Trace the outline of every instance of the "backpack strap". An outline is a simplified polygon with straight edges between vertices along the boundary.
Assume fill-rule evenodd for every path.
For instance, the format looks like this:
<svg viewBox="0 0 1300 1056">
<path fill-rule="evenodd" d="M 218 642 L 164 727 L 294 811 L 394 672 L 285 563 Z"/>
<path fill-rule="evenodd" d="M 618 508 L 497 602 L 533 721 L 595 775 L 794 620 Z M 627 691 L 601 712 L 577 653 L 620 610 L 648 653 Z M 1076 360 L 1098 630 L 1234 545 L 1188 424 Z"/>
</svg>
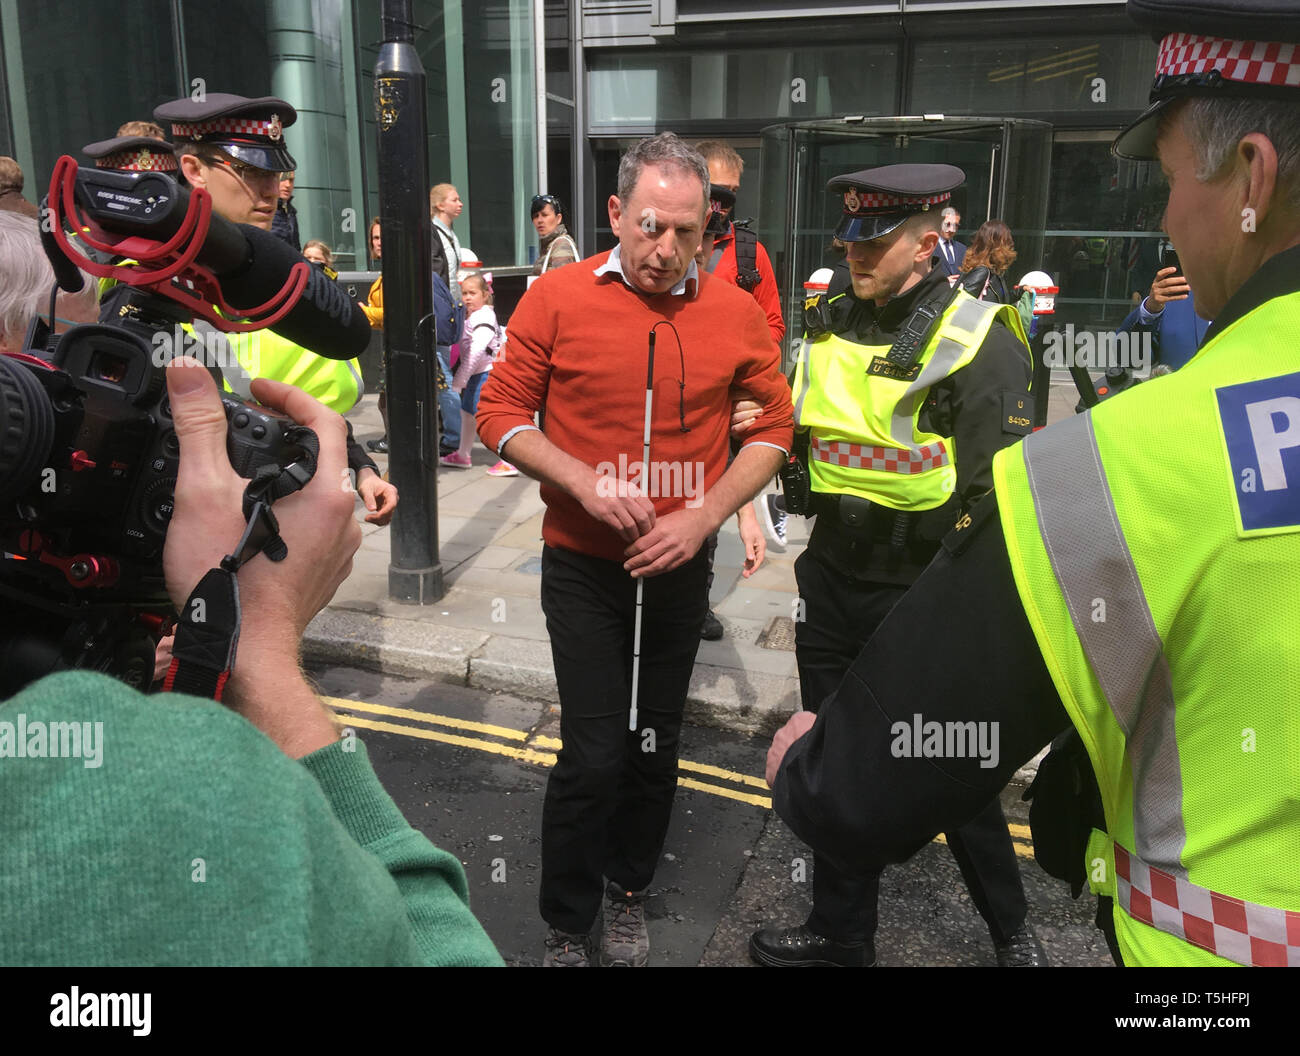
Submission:
<svg viewBox="0 0 1300 1056">
<path fill-rule="evenodd" d="M 492 323 L 482 322 L 471 327 L 471 333 L 481 329 L 487 329 L 493 332 L 493 336 L 489 341 L 487 348 L 488 355 L 494 357 L 500 349 L 502 342 L 502 331 L 499 323 L 494 324 Z"/>
<path fill-rule="evenodd" d="M 566 235 L 553 239 L 543 259 L 541 273 L 544 274 L 549 270 L 550 259 L 555 247 L 562 239 L 568 243 L 570 247 L 575 260 L 579 259 L 576 244 L 570 235 Z"/>
<path fill-rule="evenodd" d="M 737 263 L 737 286 L 751 294 L 760 282 L 761 276 L 757 269 L 757 237 L 747 226 L 737 223 L 733 225 Z"/>
</svg>

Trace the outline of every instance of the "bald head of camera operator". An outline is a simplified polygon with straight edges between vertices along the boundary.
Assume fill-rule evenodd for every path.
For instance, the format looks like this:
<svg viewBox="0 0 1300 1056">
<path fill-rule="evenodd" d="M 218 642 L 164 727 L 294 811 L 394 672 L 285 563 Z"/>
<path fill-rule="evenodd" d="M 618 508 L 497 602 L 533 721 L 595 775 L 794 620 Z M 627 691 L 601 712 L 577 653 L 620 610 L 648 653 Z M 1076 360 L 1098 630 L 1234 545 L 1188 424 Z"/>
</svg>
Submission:
<svg viewBox="0 0 1300 1056">
<path fill-rule="evenodd" d="M 76 670 L 47 675 L 0 704 L 0 795 L 9 807 L 0 823 L 0 945 L 5 963 L 41 965 L 350 964 L 499 964 L 500 958 L 467 906 L 467 884 L 459 863 L 409 827 L 377 779 L 352 731 L 341 734 L 298 666 L 302 631 L 347 575 L 361 536 L 345 474 L 345 422 L 299 389 L 266 378 L 251 383 L 257 400 L 312 430 L 320 441 L 316 472 L 301 490 L 275 501 L 274 511 L 287 553 L 277 562 L 261 552 L 238 567 L 237 646 L 217 701 L 172 693 L 146 696 L 98 672 Z M 162 562 L 169 597 L 182 612 L 200 580 L 241 547 L 246 479 L 236 474 L 227 455 L 228 419 L 211 374 L 193 359 L 177 358 L 166 369 L 167 398 L 181 454 Z M 0 225 L 0 290 L 12 293 L 37 248 L 34 236 L 22 254 Z M 39 312 L 54 280 L 47 264 L 42 281 L 26 283 L 27 300 L 4 314 L 6 358 L 14 328 Z M 18 578 L 18 559 L 6 554 L 0 564 L 0 584 Z M 0 384 L 32 363 L 0 361 Z M 0 385 L 5 411 L 20 404 Z"/>
</svg>

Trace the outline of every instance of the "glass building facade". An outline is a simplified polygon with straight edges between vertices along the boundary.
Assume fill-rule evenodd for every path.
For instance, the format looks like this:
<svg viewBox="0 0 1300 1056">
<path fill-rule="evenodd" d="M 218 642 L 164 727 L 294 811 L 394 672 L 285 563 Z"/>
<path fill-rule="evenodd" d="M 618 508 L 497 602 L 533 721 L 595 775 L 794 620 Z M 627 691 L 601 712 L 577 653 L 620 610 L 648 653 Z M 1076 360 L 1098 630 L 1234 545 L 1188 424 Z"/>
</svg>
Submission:
<svg viewBox="0 0 1300 1056">
<path fill-rule="evenodd" d="M 48 4 L 0 0 L 3 76 L 0 80 L 0 152 L 17 158 L 26 175 L 25 195 L 37 200 L 59 155 L 80 156 L 81 145 L 110 137 L 128 119 L 150 119 L 155 106 L 168 100 L 209 91 L 284 98 L 297 110 L 297 122 L 286 131 L 286 142 L 298 165 L 294 200 L 302 239 L 320 238 L 332 246 L 341 269 L 366 268 L 366 220 L 379 211 L 372 72 L 381 41 L 380 0 L 52 0 Z M 527 263 L 534 236 L 527 212 L 538 167 L 533 4 L 526 0 L 500 0 L 494 3 L 415 0 L 416 46 L 427 74 L 429 172 L 433 181 L 455 183 L 467 205 L 456 226 L 462 241 L 484 259 L 502 264 Z M 556 93 L 572 99 L 566 45 L 546 72 Z M 555 124 L 567 143 L 573 128 L 571 105 Z M 561 39 L 567 8 L 560 4 Z M 567 179 L 567 156 L 559 174 Z"/>
<path fill-rule="evenodd" d="M 646 134 L 669 129 L 691 138 L 728 138 L 747 162 L 738 209 L 774 247 L 785 244 L 793 219 L 782 202 L 762 199 L 764 166 L 786 165 L 785 157 L 764 157 L 764 129 L 780 124 L 851 117 L 1024 118 L 1051 126 L 1046 164 L 1020 167 L 1016 178 L 1039 183 L 1047 204 L 1041 227 L 1013 231 L 1026 249 L 1015 268 L 1041 266 L 1059 279 L 1062 317 L 1097 324 L 1117 322 L 1154 272 L 1164 191 L 1158 167 L 1111 159 L 1109 140 L 1145 106 L 1156 45 L 1125 20 L 1122 2 L 1078 3 L 1073 0 L 821 0 L 794 5 L 780 0 L 415 0 L 416 46 L 428 76 L 430 181 L 455 183 L 467 205 L 456 226 L 461 241 L 491 266 L 524 265 L 536 254 L 528 203 L 539 190 L 557 194 L 570 205 L 565 220 L 587 254 L 611 245 L 606 208 L 621 148 Z M 366 268 L 366 219 L 379 211 L 372 73 L 381 37 L 379 0 L 0 0 L 0 152 L 17 158 L 27 175 L 26 196 L 37 200 L 58 156 L 112 135 L 123 121 L 148 117 L 160 102 L 205 90 L 282 96 L 300 115 L 285 137 L 298 162 L 295 198 L 302 238 L 328 241 L 342 270 Z M 968 204 L 962 227 L 967 234 L 986 218 L 987 208 Z M 858 165 L 845 153 L 847 168 L 884 163 L 877 143 Z M 987 184 L 987 173 L 971 172 L 973 187 Z"/>
</svg>

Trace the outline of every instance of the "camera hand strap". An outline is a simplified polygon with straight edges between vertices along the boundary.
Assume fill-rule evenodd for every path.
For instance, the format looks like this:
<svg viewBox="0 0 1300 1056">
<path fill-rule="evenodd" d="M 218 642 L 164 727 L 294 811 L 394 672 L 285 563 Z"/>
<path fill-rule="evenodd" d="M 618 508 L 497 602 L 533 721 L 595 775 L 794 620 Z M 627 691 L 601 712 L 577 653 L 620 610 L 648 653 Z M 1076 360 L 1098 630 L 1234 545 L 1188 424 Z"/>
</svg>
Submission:
<svg viewBox="0 0 1300 1056">
<path fill-rule="evenodd" d="M 260 552 L 277 563 L 287 557 L 288 549 L 278 532 L 278 523 L 270 508 L 273 501 L 302 488 L 314 475 L 319 447 L 315 433 L 303 428 L 293 439 L 304 449 L 300 459 L 283 468 L 273 463 L 259 468 L 244 490 L 243 509 L 247 524 L 234 552 L 224 557 L 219 567 L 208 570 L 187 600 L 177 620 L 172 661 L 163 684 L 164 691 L 184 693 L 220 701 L 235 660 L 240 626 L 240 605 L 237 575 L 240 568 Z"/>
<path fill-rule="evenodd" d="M 238 585 L 235 574 L 223 567 L 209 570 L 188 598 L 177 621 L 172 661 L 162 685 L 165 692 L 178 692 L 220 701 L 234 661 L 239 634 L 240 608 Z"/>
</svg>

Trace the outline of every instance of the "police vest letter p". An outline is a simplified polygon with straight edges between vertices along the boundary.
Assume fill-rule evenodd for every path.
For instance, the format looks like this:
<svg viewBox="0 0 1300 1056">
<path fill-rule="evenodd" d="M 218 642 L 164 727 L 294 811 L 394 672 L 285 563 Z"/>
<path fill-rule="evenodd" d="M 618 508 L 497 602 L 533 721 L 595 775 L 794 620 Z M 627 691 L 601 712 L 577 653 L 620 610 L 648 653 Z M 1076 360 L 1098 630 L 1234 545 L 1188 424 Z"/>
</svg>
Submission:
<svg viewBox="0 0 1300 1056">
<path fill-rule="evenodd" d="M 1264 492 L 1287 489 L 1287 478 L 1281 455 L 1282 450 L 1300 446 L 1300 398 L 1285 396 L 1244 405 L 1260 470 L 1260 478 Z M 1274 428 L 1279 415 L 1286 425 L 1281 429 Z"/>
</svg>

